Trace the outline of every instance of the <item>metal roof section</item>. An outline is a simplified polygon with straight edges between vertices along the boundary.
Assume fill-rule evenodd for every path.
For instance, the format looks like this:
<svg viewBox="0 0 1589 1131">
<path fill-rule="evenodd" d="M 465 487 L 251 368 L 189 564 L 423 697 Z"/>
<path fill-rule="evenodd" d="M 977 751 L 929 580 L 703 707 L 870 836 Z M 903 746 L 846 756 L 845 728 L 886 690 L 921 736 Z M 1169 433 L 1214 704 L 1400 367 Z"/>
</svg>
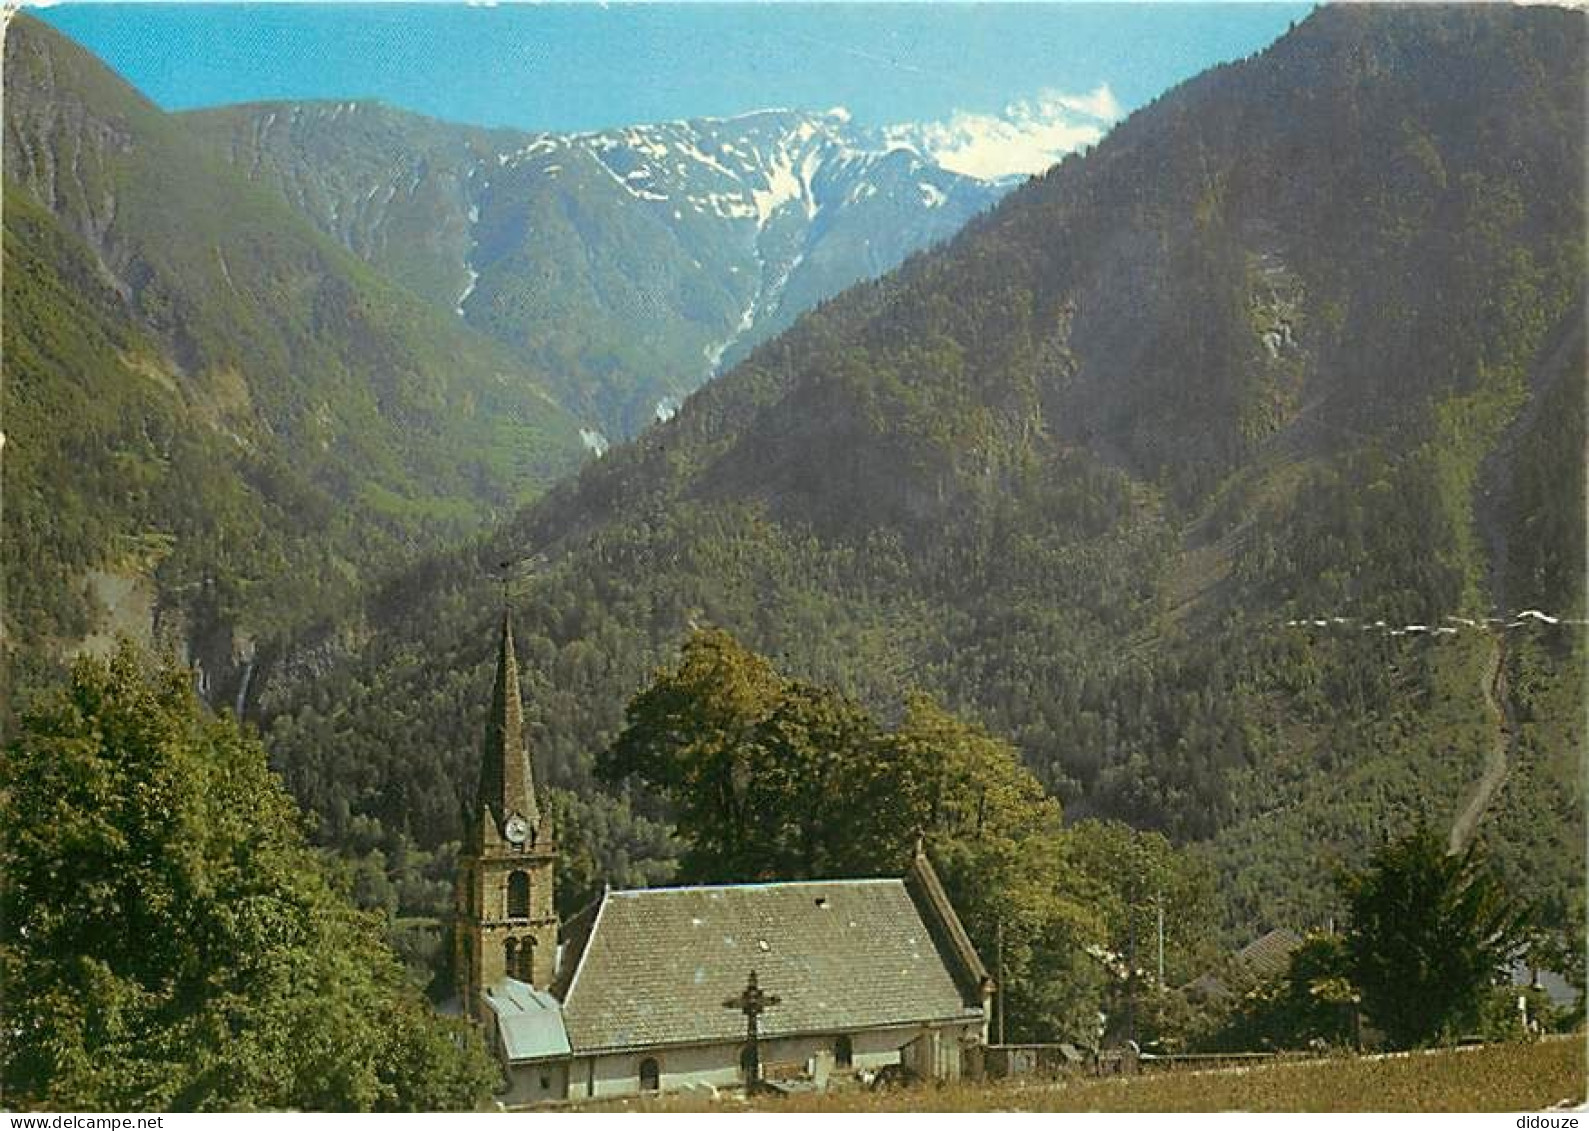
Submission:
<svg viewBox="0 0 1589 1131">
<path fill-rule="evenodd" d="M 505 1058 L 510 1061 L 524 1061 L 569 1056 L 571 1049 L 560 1003 L 550 994 L 513 979 L 504 979 L 483 990 L 481 999 L 494 1016 Z"/>
</svg>

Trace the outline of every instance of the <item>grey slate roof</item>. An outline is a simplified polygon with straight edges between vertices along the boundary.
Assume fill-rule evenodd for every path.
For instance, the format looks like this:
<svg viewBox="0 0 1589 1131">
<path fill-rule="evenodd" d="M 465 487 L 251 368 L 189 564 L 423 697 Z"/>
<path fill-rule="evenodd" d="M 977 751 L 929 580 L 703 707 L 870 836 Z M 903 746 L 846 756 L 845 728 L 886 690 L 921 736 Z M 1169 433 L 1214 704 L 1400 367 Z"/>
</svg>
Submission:
<svg viewBox="0 0 1589 1131">
<path fill-rule="evenodd" d="M 1293 931 L 1285 928 L 1278 928 L 1267 933 L 1249 944 L 1236 953 L 1236 959 L 1260 979 L 1267 980 L 1281 976 L 1288 970 L 1292 953 L 1302 945 L 1303 939 Z"/>
<path fill-rule="evenodd" d="M 1233 956 L 1235 966 L 1249 979 L 1265 982 L 1281 977 L 1288 971 L 1292 953 L 1304 943 L 1302 937 L 1287 928 L 1279 928 L 1270 931 L 1249 943 Z M 1221 977 L 1212 972 L 1207 972 L 1190 982 L 1183 988 L 1205 998 L 1220 998 L 1229 996 L 1232 990 Z"/>
<path fill-rule="evenodd" d="M 993 987 L 993 981 L 952 905 L 947 893 L 929 859 L 919 846 L 904 879 L 907 889 L 917 901 L 938 941 L 952 958 L 951 968 L 968 1002 L 979 1002 Z"/>
<path fill-rule="evenodd" d="M 570 1047 L 559 1002 L 549 994 L 536 990 L 525 983 L 505 978 L 482 991 L 482 999 L 495 1016 L 506 1059 L 512 1061 L 568 1055 Z"/>
<path fill-rule="evenodd" d="M 761 1034 L 770 1037 L 807 1033 L 834 1033 L 895 1025 L 982 1017 L 975 972 L 966 970 L 952 936 L 964 933 L 950 908 L 946 924 L 939 908 L 914 898 L 903 879 L 865 879 L 657 889 L 606 893 L 593 916 L 567 940 L 571 971 L 563 991 L 563 1016 L 574 1052 L 744 1039 L 745 1017 L 722 1003 L 742 991 L 753 968 L 764 991 L 782 998 L 761 1017 Z"/>
</svg>

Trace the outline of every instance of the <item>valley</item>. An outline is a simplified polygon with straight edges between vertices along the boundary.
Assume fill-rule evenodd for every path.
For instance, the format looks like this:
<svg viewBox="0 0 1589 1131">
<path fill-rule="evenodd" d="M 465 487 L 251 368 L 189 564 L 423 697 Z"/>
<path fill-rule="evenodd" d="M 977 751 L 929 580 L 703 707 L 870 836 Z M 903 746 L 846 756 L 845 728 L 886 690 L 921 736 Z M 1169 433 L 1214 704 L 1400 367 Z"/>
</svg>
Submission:
<svg viewBox="0 0 1589 1131">
<path fill-rule="evenodd" d="M 734 118 L 665 123 L 586 134 L 523 133 L 448 125 L 377 104 L 271 104 L 189 113 L 183 120 L 250 180 L 274 186 L 314 225 L 430 301 L 558 375 L 558 397 L 590 432 L 593 451 L 669 416 L 691 392 L 822 300 L 893 267 L 910 254 L 946 237 L 1001 196 L 1005 186 L 950 172 L 919 151 L 852 124 L 843 112 L 764 111 Z"/>
<path fill-rule="evenodd" d="M 88 702 L 113 684 L 146 710 L 119 635 L 172 658 L 219 721 L 149 724 L 222 739 L 284 814 L 283 858 L 325 869 L 325 891 L 377 914 L 413 980 L 444 996 L 454 958 L 444 938 L 481 767 L 480 735 L 523 731 L 526 804 L 557 833 L 535 893 L 551 935 L 616 888 L 898 877 L 905 844 L 935 855 L 982 958 L 1010 941 L 1019 1040 L 1185 1039 L 1218 1010 L 1181 992 L 1277 931 L 1315 948 L 1307 1023 L 1345 1042 L 1336 971 L 1355 871 L 1413 828 L 1485 860 L 1562 970 L 1581 976 L 1584 907 L 1585 591 L 1585 19 L 1566 9 L 1320 7 L 1259 52 L 1217 64 L 1124 112 L 1103 85 L 1087 98 L 1089 138 L 1032 178 L 985 177 L 928 131 L 863 125 L 841 110 L 769 110 L 577 131 L 471 127 L 363 98 L 295 98 L 166 111 L 40 19 L 15 14 L 4 42 L 4 703 L 8 728 L 70 684 L 75 706 L 51 708 L 32 787 L 51 782 L 52 751 L 97 751 Z M 1277 1065 L 1227 1091 L 1152 1079 L 940 1096 L 961 1106 L 1330 1103 L 1317 1066 Z M 1463 1053 L 1504 1079 L 1545 1063 L 1551 1088 L 1582 1087 L 1582 1063 L 1542 1044 Z M 1431 1104 L 1398 1067 L 1336 1066 L 1397 1103 Z M 1170 958 L 1139 1018 L 1137 945 L 1152 924 Z M 1497 1033 L 1516 1019 L 1491 1003 L 1459 1019 Z M 122 657 L 82 678 L 66 674 L 80 655 Z"/>
<path fill-rule="evenodd" d="M 837 685 L 885 713 L 913 686 L 1007 734 L 1071 815 L 1117 817 L 1201 847 L 1222 877 L 1226 931 L 1327 922 L 1331 895 L 1304 877 L 1420 811 L 1454 822 L 1495 751 L 1495 718 L 1483 695 L 1491 645 L 1477 636 L 1399 638 L 1287 629 L 1284 622 L 1322 610 L 1401 625 L 1486 616 L 1489 552 L 1473 526 L 1480 491 L 1504 491 L 1511 520 L 1556 532 L 1517 543 L 1558 565 L 1508 564 L 1510 605 L 1578 610 L 1576 410 L 1524 411 L 1532 399 L 1581 397 L 1563 342 L 1581 342 L 1575 211 L 1582 175 L 1530 131 L 1504 129 L 1420 100 L 1421 71 L 1402 53 L 1426 28 L 1333 11 L 1252 61 L 1208 74 L 1121 124 L 1102 146 L 1016 191 L 943 248 L 816 311 L 694 396 L 684 411 L 609 454 L 482 542 L 388 585 L 366 608 L 374 623 L 401 607 L 407 625 L 307 693 L 277 683 L 261 699 L 284 771 L 321 813 L 338 798 L 426 843 L 447 838 L 448 808 L 392 801 L 415 772 L 454 779 L 474 713 L 427 688 L 427 668 L 481 673 L 487 563 L 540 554 L 547 567 L 509 589 L 538 678 L 538 747 L 552 781 L 591 830 L 597 871 L 637 882 L 667 870 L 651 853 L 666 812 L 639 796 L 613 802 L 590 775 L 591 759 L 619 730 L 624 702 L 694 623 L 724 627 L 803 677 Z M 1486 819 L 1507 872 L 1531 890 L 1544 860 L 1575 861 L 1582 800 L 1569 766 L 1580 722 L 1555 710 L 1539 715 Z M 1548 85 L 1526 88 L 1483 63 L 1510 35 L 1481 23 L 1451 29 L 1439 66 L 1473 69 L 1475 101 L 1500 82 L 1508 102 L 1572 131 Z M 1516 631 L 1504 663 L 1527 666 L 1532 697 L 1569 696 L 1585 657 L 1575 629 L 1534 624 Z M 310 752 L 334 733 L 380 734 L 380 752 L 357 768 L 319 766 Z M 1325 154 L 1301 139 L 1354 119 L 1354 142 Z M 1508 426 L 1519 431 L 1507 487 L 1488 456 Z M 1353 52 L 1400 61 L 1374 75 L 1330 69 Z M 1511 838 L 1547 796 L 1553 833 Z M 1363 118 L 1366 92 L 1420 117 Z M 1287 331 L 1271 341 L 1277 285 L 1287 293 Z M 1509 161 L 1545 179 L 1514 181 Z"/>
</svg>

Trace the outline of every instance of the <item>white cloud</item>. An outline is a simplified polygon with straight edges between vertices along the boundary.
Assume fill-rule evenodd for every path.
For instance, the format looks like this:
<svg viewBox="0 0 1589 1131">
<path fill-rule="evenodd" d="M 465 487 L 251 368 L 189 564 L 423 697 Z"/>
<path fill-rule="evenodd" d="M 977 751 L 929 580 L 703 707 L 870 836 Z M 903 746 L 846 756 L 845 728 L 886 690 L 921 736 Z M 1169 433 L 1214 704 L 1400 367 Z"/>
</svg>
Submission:
<svg viewBox="0 0 1589 1131">
<path fill-rule="evenodd" d="M 1102 84 L 1086 95 L 1070 95 L 1054 92 L 1047 92 L 1039 98 L 1039 104 L 1049 104 L 1085 117 L 1089 117 L 1100 123 L 1111 124 L 1122 116 L 1123 110 L 1107 84 Z"/>
<path fill-rule="evenodd" d="M 999 114 L 958 111 L 946 120 L 889 127 L 883 132 L 890 145 L 912 148 L 952 171 L 984 179 L 1041 173 L 1069 152 L 1097 142 L 1124 111 L 1106 83 L 1080 95 L 1048 89 L 1033 98 L 1012 102 Z"/>
</svg>

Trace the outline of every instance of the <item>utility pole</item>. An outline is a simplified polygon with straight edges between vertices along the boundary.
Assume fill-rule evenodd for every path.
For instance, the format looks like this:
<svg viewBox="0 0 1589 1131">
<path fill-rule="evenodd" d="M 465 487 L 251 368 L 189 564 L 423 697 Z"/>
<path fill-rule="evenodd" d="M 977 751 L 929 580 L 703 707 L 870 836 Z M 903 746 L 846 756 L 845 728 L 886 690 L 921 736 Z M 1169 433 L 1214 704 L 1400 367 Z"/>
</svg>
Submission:
<svg viewBox="0 0 1589 1131">
<path fill-rule="evenodd" d="M 1136 1043 L 1138 1038 L 1136 1014 L 1137 966 L 1137 937 L 1136 906 L 1134 903 L 1130 913 L 1127 980 L 1128 1024 L 1129 1041 Z"/>
<path fill-rule="evenodd" d="M 1002 917 L 997 921 L 996 936 L 997 964 L 997 989 L 998 1042 L 1001 1047 L 1006 1044 L 1006 1016 L 1007 1002 L 1005 980 L 1004 947 L 1004 926 Z"/>
<path fill-rule="evenodd" d="M 1161 891 L 1156 897 L 1157 907 L 1158 961 L 1158 982 L 1161 989 L 1165 986 L 1165 924 L 1163 895 Z"/>
</svg>

